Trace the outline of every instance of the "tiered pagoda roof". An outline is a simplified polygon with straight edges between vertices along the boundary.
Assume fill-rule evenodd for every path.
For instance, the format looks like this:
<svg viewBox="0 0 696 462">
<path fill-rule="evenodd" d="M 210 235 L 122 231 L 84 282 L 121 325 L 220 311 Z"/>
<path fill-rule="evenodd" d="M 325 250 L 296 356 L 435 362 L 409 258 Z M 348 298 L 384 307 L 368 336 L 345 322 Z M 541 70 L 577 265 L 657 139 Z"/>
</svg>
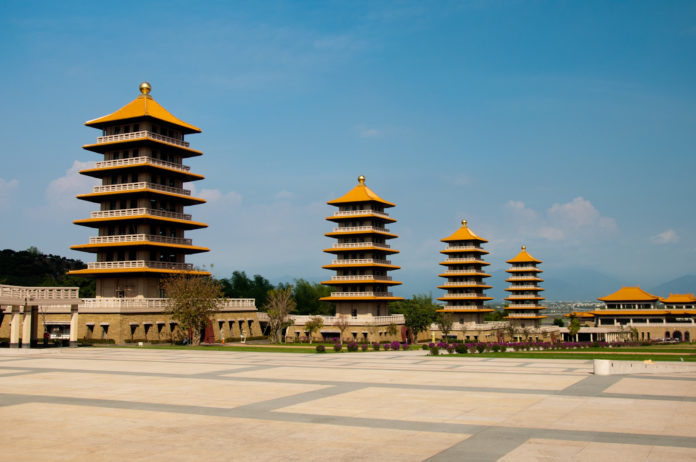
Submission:
<svg viewBox="0 0 696 462">
<path fill-rule="evenodd" d="M 535 258 L 526 250 L 526 246 L 522 246 L 521 251 L 513 258 L 506 261 L 512 266 L 506 272 L 510 273 L 510 277 L 505 281 L 511 284 L 506 290 L 511 294 L 504 299 L 510 303 L 505 309 L 507 313 L 506 319 L 517 319 L 521 320 L 530 319 L 536 320 L 545 318 L 546 316 L 540 314 L 539 311 L 547 308 L 539 305 L 540 301 L 546 299 L 538 294 L 545 289 L 538 286 L 538 283 L 544 281 L 537 275 L 543 271 L 536 266 L 543 262 Z"/>
</svg>

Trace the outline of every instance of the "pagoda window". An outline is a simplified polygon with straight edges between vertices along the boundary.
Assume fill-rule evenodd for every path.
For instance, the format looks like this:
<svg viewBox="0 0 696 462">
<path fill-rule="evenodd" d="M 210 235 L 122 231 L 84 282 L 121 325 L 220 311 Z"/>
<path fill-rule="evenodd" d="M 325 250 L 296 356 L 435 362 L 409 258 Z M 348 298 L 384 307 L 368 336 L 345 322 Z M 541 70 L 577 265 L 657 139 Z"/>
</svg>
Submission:
<svg viewBox="0 0 696 462">
<path fill-rule="evenodd" d="M 114 128 L 114 134 L 116 135 L 121 133 L 121 127 L 117 126 L 115 127 Z"/>
<path fill-rule="evenodd" d="M 139 124 L 134 124 L 133 127 L 133 131 L 135 132 L 139 131 L 140 127 L 139 128 Z"/>
<path fill-rule="evenodd" d="M 119 154 L 121 154 L 117 151 L 113 153 L 113 159 L 115 160 L 119 159 Z"/>
</svg>

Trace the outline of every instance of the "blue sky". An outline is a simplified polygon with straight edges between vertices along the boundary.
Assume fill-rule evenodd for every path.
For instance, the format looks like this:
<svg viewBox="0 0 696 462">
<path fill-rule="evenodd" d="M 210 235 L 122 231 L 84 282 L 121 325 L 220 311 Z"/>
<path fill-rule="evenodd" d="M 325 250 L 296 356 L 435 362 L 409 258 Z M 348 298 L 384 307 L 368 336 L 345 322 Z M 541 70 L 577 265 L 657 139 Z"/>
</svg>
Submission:
<svg viewBox="0 0 696 462">
<path fill-rule="evenodd" d="M 91 180 L 75 173 L 98 156 L 80 149 L 99 134 L 82 123 L 120 108 L 137 96 L 139 83 L 147 79 L 153 86 L 152 96 L 177 116 L 204 129 L 189 141 L 205 155 L 187 162 L 207 179 L 193 186 L 210 203 L 190 209 L 195 218 L 209 222 L 209 229 L 191 232 L 194 242 L 214 250 L 191 260 L 223 277 L 238 269 L 276 279 L 329 277 L 321 267 L 332 257 L 320 251 L 329 244 L 326 201 L 344 194 L 362 173 L 373 190 L 398 206 L 390 212 L 399 221 L 390 228 L 400 236 L 394 244 L 402 253 L 392 259 L 404 268 L 396 274 L 407 283 L 396 293 L 436 291 L 440 240 L 455 230 L 463 217 L 489 244 L 491 269 L 501 269 L 524 243 L 551 277 L 556 269 L 587 268 L 611 275 L 628 284 L 655 285 L 680 275 L 696 273 L 696 180 L 696 2 L 496 1 L 452 2 L 197 2 L 28 2 L 0 3 L 3 168 L 0 172 L 0 210 L 5 218 L 0 234 L 3 248 L 25 249 L 33 244 L 43 251 L 89 260 L 91 255 L 69 251 L 69 245 L 86 242 L 92 230 L 71 225 L 72 220 L 86 216 L 94 205 L 73 199 L 90 188 Z"/>
</svg>

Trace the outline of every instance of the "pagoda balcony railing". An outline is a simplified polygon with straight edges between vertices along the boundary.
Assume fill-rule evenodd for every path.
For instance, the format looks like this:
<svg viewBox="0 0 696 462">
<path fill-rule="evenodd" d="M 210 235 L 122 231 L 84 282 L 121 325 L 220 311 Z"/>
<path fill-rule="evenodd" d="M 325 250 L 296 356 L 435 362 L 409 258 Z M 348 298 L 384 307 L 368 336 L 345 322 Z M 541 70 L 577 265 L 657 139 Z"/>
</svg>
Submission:
<svg viewBox="0 0 696 462">
<path fill-rule="evenodd" d="M 181 238 L 164 236 L 147 234 L 131 234 L 127 235 L 121 235 L 99 236 L 89 238 L 89 244 L 121 243 L 119 242 L 135 242 L 144 241 L 184 245 L 192 245 L 192 239 L 186 238 Z"/>
<path fill-rule="evenodd" d="M 467 263 L 474 264 L 484 264 L 488 263 L 483 260 L 474 258 L 447 258 L 449 259 L 445 259 L 442 263 L 449 264 Z"/>
<path fill-rule="evenodd" d="M 526 318 L 537 317 L 540 315 L 537 313 L 519 313 L 515 312 L 517 313 L 506 313 L 506 316 L 512 318 Z"/>
<path fill-rule="evenodd" d="M 164 167 L 181 171 L 189 172 L 191 167 L 184 165 L 144 156 L 139 157 L 135 157 L 122 159 L 117 159 L 105 161 L 99 161 L 95 163 L 95 168 L 104 168 L 121 166 L 136 165 L 145 163 Z"/>
<path fill-rule="evenodd" d="M 369 315 L 353 316 L 344 316 L 290 315 L 289 318 L 294 321 L 294 325 L 305 325 L 306 323 L 314 318 L 318 317 L 322 318 L 325 326 L 335 326 L 340 322 L 347 322 L 348 325 L 357 326 L 382 325 L 397 324 L 404 324 L 405 319 L 403 314 L 393 314 L 395 315 L 383 316 L 373 316 Z M 258 317 L 261 321 L 261 316 Z"/>
<path fill-rule="evenodd" d="M 504 308 L 511 309 L 519 308 L 524 309 L 535 308 L 538 306 L 537 305 L 533 303 L 531 304 L 511 304 Z"/>
<path fill-rule="evenodd" d="M 391 261 L 386 259 L 333 259 L 331 263 L 335 265 L 338 264 L 354 265 L 355 264 L 380 264 L 391 265 Z"/>
<path fill-rule="evenodd" d="M 192 191 L 181 188 L 167 186 L 149 182 L 136 182 L 134 183 L 125 183 L 97 186 L 93 187 L 93 193 L 99 193 L 123 191 L 146 189 L 151 189 L 160 191 L 190 196 Z"/>
<path fill-rule="evenodd" d="M 516 290 L 520 289 L 525 290 L 541 290 L 540 286 L 534 285 L 513 285 L 506 289 L 507 290 Z"/>
<path fill-rule="evenodd" d="M 476 310 L 487 309 L 489 308 L 483 305 L 447 305 L 442 308 L 445 310 L 451 309 L 452 310 Z"/>
<path fill-rule="evenodd" d="M 363 210 L 340 211 L 334 212 L 333 216 L 337 217 L 340 216 L 351 216 L 371 214 L 387 218 L 390 216 L 386 213 L 373 210 L 369 209 L 361 209 Z"/>
<path fill-rule="evenodd" d="M 148 131 L 136 131 L 138 132 L 133 132 L 115 135 L 102 136 L 97 138 L 97 144 L 107 143 L 137 139 L 147 138 L 171 144 L 188 148 L 190 144 L 188 142 L 170 137 L 165 136 Z"/>
<path fill-rule="evenodd" d="M 446 285 L 449 286 L 465 287 L 472 286 L 476 286 L 487 285 L 479 281 L 470 281 L 468 282 L 447 282 Z"/>
<path fill-rule="evenodd" d="M 539 268 L 533 265 L 514 265 L 508 270 L 506 271 L 513 272 L 516 270 L 524 270 L 535 269 L 539 269 Z"/>
<path fill-rule="evenodd" d="M 380 275 L 347 275 L 345 276 L 332 276 L 331 279 L 333 281 L 359 280 L 370 280 L 389 281 L 393 281 L 392 277 L 388 276 Z"/>
<path fill-rule="evenodd" d="M 369 242 L 359 242 L 355 243 L 337 243 L 332 246 L 334 248 L 353 248 L 372 247 L 376 247 L 388 249 L 390 248 L 390 245 L 381 243 Z"/>
<path fill-rule="evenodd" d="M 103 218 L 122 217 L 131 216 L 150 215 L 189 221 L 193 218 L 190 214 L 186 214 L 161 210 L 146 208 L 132 208 L 128 209 L 121 209 L 102 211 L 95 211 L 90 213 L 90 218 Z"/>
<path fill-rule="evenodd" d="M 468 274 L 485 275 L 489 276 L 481 270 L 447 270 L 442 273 L 442 274 L 449 275 L 466 275 Z"/>
<path fill-rule="evenodd" d="M 169 299 L 165 298 L 145 298 L 139 297 L 127 298 L 119 298 L 104 297 L 98 298 L 81 299 L 80 312 L 108 312 L 112 311 L 119 312 L 162 312 L 166 310 L 168 306 Z M 255 310 L 255 299 L 223 299 L 219 307 L 220 310 L 224 311 Z"/>
<path fill-rule="evenodd" d="M 532 295 L 520 295 L 512 294 L 507 297 L 507 299 L 512 300 L 533 300 L 541 298 L 536 294 Z"/>
<path fill-rule="evenodd" d="M 393 297 L 393 292 L 384 292 L 366 291 L 361 292 L 332 292 L 330 297 Z"/>
<path fill-rule="evenodd" d="M 335 227 L 332 232 L 353 232 L 370 231 L 389 232 L 388 228 L 383 227 L 371 226 L 357 226 L 353 227 Z"/>
<path fill-rule="evenodd" d="M 485 294 L 481 293 L 472 293 L 470 294 L 448 294 L 444 297 L 448 298 L 467 299 L 477 299 L 484 298 L 488 297 Z"/>
<path fill-rule="evenodd" d="M 121 269 L 142 268 L 161 269 L 180 270 L 189 271 L 193 270 L 193 264 L 188 263 L 168 262 L 141 260 L 127 260 L 125 261 L 115 261 L 93 262 L 88 262 L 88 269 L 92 270 L 103 269 Z"/>
<path fill-rule="evenodd" d="M 479 250 L 483 250 L 482 247 L 478 246 L 457 246 L 451 245 L 446 247 L 444 250 L 446 251 L 453 250 L 460 251 L 460 250 L 464 251 L 469 250 L 474 251 Z"/>
<path fill-rule="evenodd" d="M 507 278 L 507 281 L 513 282 L 514 281 L 525 281 L 534 280 L 539 282 L 543 281 L 541 279 L 536 277 L 532 275 L 528 276 L 514 276 Z"/>
</svg>

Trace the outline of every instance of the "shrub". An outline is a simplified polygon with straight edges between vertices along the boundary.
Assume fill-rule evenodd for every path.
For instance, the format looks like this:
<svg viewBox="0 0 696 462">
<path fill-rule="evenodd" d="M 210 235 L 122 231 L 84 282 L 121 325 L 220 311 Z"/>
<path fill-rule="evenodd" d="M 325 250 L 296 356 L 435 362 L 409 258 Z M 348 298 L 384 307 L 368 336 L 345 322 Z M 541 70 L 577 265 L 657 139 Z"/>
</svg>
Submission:
<svg viewBox="0 0 696 462">
<path fill-rule="evenodd" d="M 389 342 L 385 342 L 382 346 L 384 349 L 385 350 L 390 350 L 391 344 Z"/>
<path fill-rule="evenodd" d="M 449 343 L 446 348 L 449 354 L 453 354 L 455 350 L 455 345 L 451 345 Z"/>
<path fill-rule="evenodd" d="M 342 344 L 337 342 L 333 346 L 335 352 L 340 352 L 342 349 Z"/>
<path fill-rule="evenodd" d="M 315 348 L 317 353 L 325 353 L 326 350 L 324 345 L 319 344 L 319 345 L 315 346 L 317 347 Z"/>
<path fill-rule="evenodd" d="M 439 355 L 439 348 L 437 346 L 433 346 L 431 347 L 430 348 L 430 354 L 434 356 Z"/>
<path fill-rule="evenodd" d="M 455 347 L 455 351 L 459 354 L 466 354 L 468 350 L 466 345 L 464 344 L 459 344 Z"/>
<path fill-rule="evenodd" d="M 350 342 L 347 346 L 347 350 L 350 352 L 357 352 L 358 350 L 358 344 L 355 342 Z"/>
<path fill-rule="evenodd" d="M 423 349 L 421 350 L 428 350 L 430 348 L 427 344 L 423 344 L 421 348 Z"/>
<path fill-rule="evenodd" d="M 482 353 L 486 350 L 486 346 L 483 344 L 480 343 L 476 345 L 476 350 L 479 352 L 477 353 Z"/>
<path fill-rule="evenodd" d="M 395 351 L 398 351 L 401 345 L 398 341 L 395 341 L 391 343 L 391 349 Z"/>
<path fill-rule="evenodd" d="M 375 351 L 379 351 L 380 349 L 380 343 L 378 342 L 373 342 L 372 345 L 373 350 Z"/>
<path fill-rule="evenodd" d="M 361 350 L 363 351 L 367 351 L 369 347 L 370 346 L 366 343 L 364 343 L 360 345 Z"/>
<path fill-rule="evenodd" d="M 492 351 L 497 353 L 498 352 L 499 352 L 501 347 L 499 346 L 501 345 L 494 344 L 492 347 Z"/>
</svg>

